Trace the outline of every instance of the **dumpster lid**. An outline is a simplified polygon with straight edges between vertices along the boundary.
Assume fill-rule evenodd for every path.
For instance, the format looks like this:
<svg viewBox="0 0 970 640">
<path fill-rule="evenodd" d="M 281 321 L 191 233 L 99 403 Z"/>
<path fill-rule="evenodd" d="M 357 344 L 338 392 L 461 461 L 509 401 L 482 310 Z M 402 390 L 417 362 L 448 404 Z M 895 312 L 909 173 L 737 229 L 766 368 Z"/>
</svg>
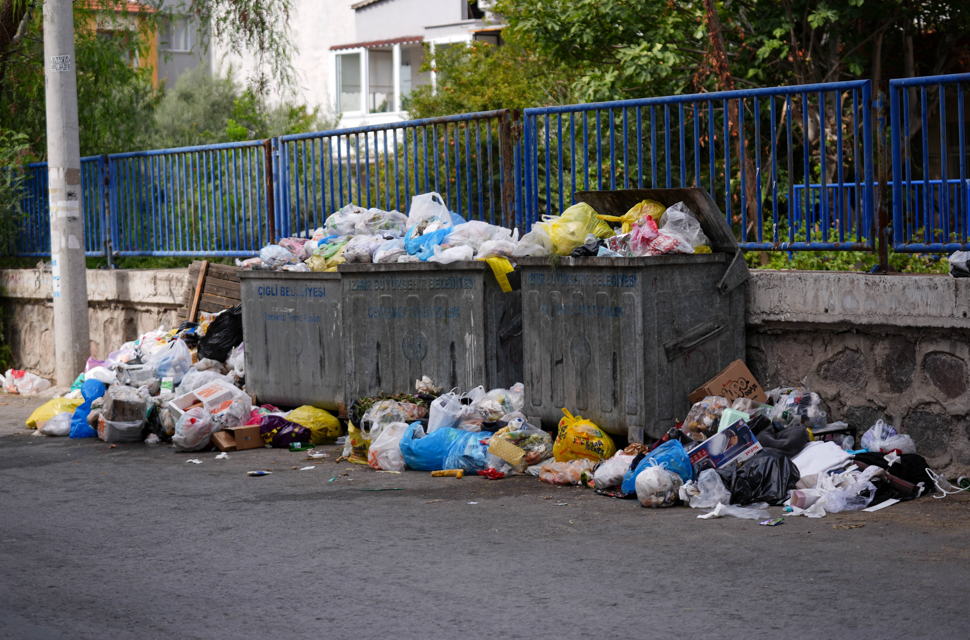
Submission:
<svg viewBox="0 0 970 640">
<path fill-rule="evenodd" d="M 740 251 L 739 245 L 724 215 L 706 190 L 699 188 L 677 188 L 673 189 L 637 189 L 602 191 L 577 191 L 574 196 L 576 202 L 585 202 L 601 215 L 621 216 L 638 203 L 646 199 L 654 200 L 668 207 L 682 201 L 701 224 L 702 229 L 709 240 L 712 251 L 734 254 Z"/>
<path fill-rule="evenodd" d="M 301 280 L 339 280 L 341 276 L 337 272 L 300 272 L 265 270 L 247 270 L 245 269 L 238 272 L 238 276 L 243 280 L 250 279 L 278 279 Z"/>
<path fill-rule="evenodd" d="M 459 261 L 446 264 L 431 262 L 381 263 L 343 263 L 338 266 L 338 273 L 385 272 L 416 272 L 439 271 L 481 271 L 490 270 L 489 266 L 485 261 L 471 260 Z"/>
</svg>

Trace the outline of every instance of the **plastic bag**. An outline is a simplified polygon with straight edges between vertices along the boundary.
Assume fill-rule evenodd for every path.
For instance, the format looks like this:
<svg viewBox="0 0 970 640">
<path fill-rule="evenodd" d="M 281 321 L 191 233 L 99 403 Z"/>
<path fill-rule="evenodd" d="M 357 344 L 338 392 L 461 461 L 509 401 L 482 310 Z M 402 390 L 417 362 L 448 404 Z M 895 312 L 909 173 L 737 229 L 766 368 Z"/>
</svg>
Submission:
<svg viewBox="0 0 970 640">
<path fill-rule="evenodd" d="M 176 397 L 190 393 L 196 389 L 206 385 L 215 380 L 227 381 L 227 377 L 211 370 L 203 371 L 198 371 L 194 369 L 190 369 L 184 376 L 174 392 Z"/>
<path fill-rule="evenodd" d="M 721 477 L 715 469 L 704 469 L 699 475 L 696 481 L 687 482 L 680 489 L 679 493 L 681 500 L 692 508 L 714 508 L 719 503 L 730 504 L 732 496 L 725 486 Z"/>
<path fill-rule="evenodd" d="M 441 222 L 445 227 L 450 228 L 453 226 L 452 218 L 449 209 L 444 203 L 444 199 L 436 192 L 430 192 L 424 194 L 413 196 L 407 220 L 407 227 L 409 230 L 425 219 L 432 218 Z"/>
<path fill-rule="evenodd" d="M 599 489 L 603 489 L 620 486 L 625 475 L 636 455 L 634 455 L 619 451 L 612 457 L 601 464 L 596 470 L 593 477 L 595 488 Z"/>
<path fill-rule="evenodd" d="M 350 462 L 357 464 L 368 464 L 369 456 L 369 449 L 372 443 L 372 439 L 355 426 L 352 422 L 348 422 L 348 434 L 346 444 L 342 455 L 347 458 Z M 379 432 L 374 439 L 376 440 L 380 434 Z"/>
<path fill-rule="evenodd" d="M 430 408 L 427 433 L 431 434 L 441 428 L 448 427 L 457 428 L 462 418 L 465 414 L 466 407 L 462 405 L 460 399 L 456 393 L 452 392 L 440 396 L 432 402 Z"/>
<path fill-rule="evenodd" d="M 30 429 L 37 429 L 43 424 L 59 414 L 66 413 L 71 416 L 78 407 L 83 404 L 84 400 L 72 400 L 64 398 L 56 398 L 47 402 L 33 411 L 26 421 L 26 426 Z"/>
<path fill-rule="evenodd" d="M 440 245 L 433 246 L 433 255 L 426 260 L 429 262 L 435 262 L 444 264 L 448 264 L 459 261 L 465 261 L 472 260 L 474 256 L 473 248 L 466 246 L 453 246 L 447 249 L 442 249 Z"/>
<path fill-rule="evenodd" d="M 689 244 L 691 248 L 708 245 L 709 242 L 701 227 L 700 222 L 696 219 L 683 202 L 678 202 L 667 209 L 660 220 L 661 231 L 667 235 L 681 238 Z"/>
<path fill-rule="evenodd" d="M 798 470 L 789 458 L 780 452 L 764 450 L 738 465 L 731 464 L 717 470 L 731 495 L 730 503 L 744 505 L 763 502 L 774 505 L 783 504 L 788 498 L 790 493 L 795 487 L 800 478 Z"/>
<path fill-rule="evenodd" d="M 343 256 L 347 263 L 371 263 L 373 259 L 374 254 L 385 241 L 380 237 L 373 235 L 358 235 L 349 241 L 344 249 Z"/>
<path fill-rule="evenodd" d="M 538 464 L 552 455 L 553 449 L 553 441 L 549 434 L 527 423 L 521 419 L 517 419 L 495 433 L 492 437 L 489 444 L 489 458 L 488 467 L 507 474 L 522 473 L 528 467 Z"/>
<path fill-rule="evenodd" d="M 522 393 L 504 389 L 493 389 L 475 403 L 475 407 L 480 413 L 485 421 L 493 422 L 512 412 L 519 411 L 523 408 Z"/>
<path fill-rule="evenodd" d="M 636 477 L 649 467 L 661 467 L 678 474 L 683 482 L 692 480 L 693 471 L 688 455 L 679 441 L 669 440 L 641 458 L 636 467 L 625 474 L 621 486 L 622 493 L 631 494 L 636 493 Z"/>
<path fill-rule="evenodd" d="M 795 425 L 799 425 L 809 428 L 818 428 L 826 425 L 826 413 L 822 410 L 820 397 L 815 393 L 802 389 L 794 389 L 790 393 L 782 395 L 776 400 L 770 416 L 773 423 L 784 428 Z"/>
<path fill-rule="evenodd" d="M 174 384 L 179 384 L 184 376 L 190 369 L 192 365 L 192 356 L 187 345 L 181 339 L 176 339 L 158 352 L 147 359 L 146 364 L 150 365 L 155 377 L 159 378 L 172 377 Z"/>
<path fill-rule="evenodd" d="M 283 238 L 277 244 L 288 251 L 294 256 L 296 260 L 301 261 L 307 257 L 304 247 L 307 241 L 305 239 L 297 238 Z"/>
<path fill-rule="evenodd" d="M 405 238 L 405 244 L 408 254 L 416 256 L 422 261 L 427 261 L 434 253 L 435 246 L 442 244 L 446 239 L 450 232 L 450 228 L 440 228 L 434 231 L 421 234 L 416 232 L 421 226 L 416 226 L 409 229 Z"/>
<path fill-rule="evenodd" d="M 237 378 L 242 379 L 245 375 L 245 366 L 244 343 L 241 343 L 233 349 L 227 361 L 228 366 L 230 367 Z"/>
<path fill-rule="evenodd" d="M 510 241 L 513 235 L 512 230 L 480 221 L 473 220 L 455 227 L 449 237 L 448 242 L 452 247 L 461 246 L 468 246 L 476 253 L 484 243 L 503 240 Z"/>
<path fill-rule="evenodd" d="M 144 439 L 145 434 L 143 434 L 145 423 L 145 419 L 130 421 L 114 421 L 106 420 L 103 414 L 98 417 L 98 423 L 97 432 L 100 439 L 107 443 L 140 442 Z"/>
<path fill-rule="evenodd" d="M 373 259 L 373 263 L 392 263 L 397 262 L 398 258 L 407 254 L 404 238 L 397 238 L 381 245 L 375 253 Z"/>
<path fill-rule="evenodd" d="M 311 443 L 315 445 L 330 444 L 342 435 L 342 427 L 337 417 L 322 409 L 307 405 L 294 410 L 287 415 L 287 420 L 305 427 L 311 431 Z"/>
<path fill-rule="evenodd" d="M 369 466 L 375 469 L 389 471 L 405 471 L 405 462 L 400 447 L 401 440 L 410 429 L 409 424 L 402 422 L 396 422 L 385 426 L 378 437 L 370 444 L 367 454 L 367 461 Z"/>
<path fill-rule="evenodd" d="M 292 442 L 309 443 L 313 435 L 309 429 L 277 415 L 262 416 L 260 423 L 260 433 L 264 443 L 270 444 L 275 448 L 287 448 Z"/>
<path fill-rule="evenodd" d="M 212 432 L 244 425 L 247 421 L 251 414 L 250 406 L 248 402 L 243 402 L 239 400 L 223 401 L 223 403 L 212 412 L 212 419 L 216 426 Z"/>
<path fill-rule="evenodd" d="M 597 215 L 599 219 L 606 221 L 622 223 L 621 229 L 621 233 L 629 233 L 637 222 L 648 216 L 654 221 L 654 229 L 656 229 L 656 221 L 660 219 L 664 213 L 666 209 L 662 203 L 647 199 L 635 205 L 622 216 L 613 216 Z"/>
<path fill-rule="evenodd" d="M 64 437 L 69 436 L 71 430 L 72 416 L 72 412 L 65 412 L 56 414 L 41 425 L 38 430 L 42 435 L 54 437 Z"/>
<path fill-rule="evenodd" d="M 372 208 L 361 214 L 355 226 L 355 233 L 359 236 L 374 235 L 384 238 L 390 236 L 400 238 L 406 233 L 408 217 L 397 211 L 384 211 Z"/>
<path fill-rule="evenodd" d="M 324 223 L 323 232 L 326 236 L 349 236 L 355 233 L 357 223 L 360 221 L 365 210 L 352 203 L 346 205 L 336 212 L 327 217 Z"/>
<path fill-rule="evenodd" d="M 106 391 L 104 384 L 96 380 L 89 380 L 82 385 L 81 390 L 84 401 L 73 413 L 70 432 L 70 438 L 78 438 L 97 437 L 97 431 L 88 425 L 87 418 L 91 411 L 91 407 L 94 400 L 103 397 Z"/>
<path fill-rule="evenodd" d="M 129 422 L 139 420 L 143 421 L 145 416 L 148 404 L 146 396 L 141 394 L 137 389 L 126 386 L 118 385 L 109 387 L 105 393 L 102 408 L 102 413 L 107 420 L 113 422 Z"/>
<path fill-rule="evenodd" d="M 719 420 L 724 409 L 730 408 L 730 403 L 726 398 L 719 396 L 708 396 L 693 405 L 684 421 L 682 430 L 694 439 L 701 441 L 717 432 Z"/>
<path fill-rule="evenodd" d="M 259 258 L 265 267 L 273 270 L 277 270 L 288 264 L 295 264 L 300 261 L 288 250 L 278 245 L 272 244 L 262 248 L 259 253 Z"/>
<path fill-rule="evenodd" d="M 107 385 L 115 384 L 119 381 L 116 372 L 110 370 L 104 367 L 95 367 L 84 374 L 85 380 L 96 379 Z"/>
<path fill-rule="evenodd" d="M 476 472 L 487 468 L 488 456 L 488 446 L 491 434 L 487 434 L 463 431 L 459 431 L 460 435 L 452 442 L 444 462 L 444 469 L 461 469 L 468 472 Z"/>
<path fill-rule="evenodd" d="M 644 469 L 642 473 L 638 474 L 635 481 L 635 490 L 638 500 L 642 506 L 656 508 L 674 506 L 679 496 L 679 492 L 684 480 L 677 474 L 666 469 L 654 466 Z"/>
<path fill-rule="evenodd" d="M 697 517 L 700 519 L 708 519 L 719 518 L 725 516 L 731 516 L 743 519 L 759 520 L 768 519 L 771 513 L 765 508 L 769 505 L 762 503 L 755 504 L 748 506 L 729 505 L 724 503 L 718 503 L 713 510 Z"/>
<path fill-rule="evenodd" d="M 494 257 L 511 257 L 518 244 L 512 240 L 503 239 L 501 240 L 493 240 L 483 243 L 475 257 L 476 260 L 484 260 Z"/>
<path fill-rule="evenodd" d="M 401 453 L 408 468 L 416 470 L 429 471 L 441 470 L 446 468 L 445 463 L 453 443 L 467 433 L 457 429 L 447 427 L 439 429 L 433 433 L 425 435 L 420 423 L 416 423 L 411 426 L 410 431 L 406 432 L 400 442 Z"/>
<path fill-rule="evenodd" d="M 948 256 L 949 272 L 953 277 L 970 277 L 970 268 L 968 268 L 968 259 L 970 259 L 970 252 L 964 251 L 958 251 Z"/>
<path fill-rule="evenodd" d="M 383 426 L 396 422 L 405 422 L 410 423 L 428 416 L 428 410 L 415 404 L 387 399 L 374 403 L 360 419 L 360 430 L 367 439 L 375 439 L 379 434 Z"/>
<path fill-rule="evenodd" d="M 176 425 L 176 432 L 172 439 L 176 449 L 180 451 L 197 451 L 205 449 L 210 445 L 211 435 L 215 429 L 215 425 L 209 413 L 202 408 L 197 407 L 188 410 L 181 416 Z"/>
<path fill-rule="evenodd" d="M 30 395 L 39 393 L 51 387 L 51 382 L 34 374 L 21 370 L 8 369 L 4 377 L 4 390 L 9 393 L 17 393 L 23 395 Z"/>
<path fill-rule="evenodd" d="M 607 223 L 599 219 L 595 211 L 588 204 L 580 202 L 570 207 L 560 216 L 543 216 L 543 222 L 533 226 L 546 230 L 551 239 L 555 253 L 562 256 L 569 256 L 574 249 L 584 244 L 587 234 L 592 234 L 599 238 L 607 238 L 615 235 Z"/>
<path fill-rule="evenodd" d="M 199 344 L 198 351 L 199 356 L 223 362 L 227 360 L 232 350 L 243 342 L 242 307 L 241 304 L 222 312 L 211 324 Z"/>
<path fill-rule="evenodd" d="M 552 255 L 554 251 L 554 246 L 548 231 L 542 227 L 534 226 L 534 228 L 520 239 L 512 253 L 512 257 L 523 257 L 527 256 L 544 257 Z"/>
<path fill-rule="evenodd" d="M 653 217 L 648 217 L 643 220 L 643 224 L 634 224 L 632 230 L 629 235 L 628 243 L 630 255 L 639 257 L 652 255 L 652 242 L 659 237 L 659 232 Z"/>
<path fill-rule="evenodd" d="M 897 431 L 882 420 L 878 420 L 876 424 L 869 428 L 863 435 L 861 439 L 861 446 L 872 452 L 888 453 L 892 451 L 897 451 L 901 454 L 912 454 L 916 453 L 915 445 L 909 435 L 899 435 Z"/>
<path fill-rule="evenodd" d="M 549 460 L 541 464 L 539 468 L 539 477 L 541 481 L 559 485 L 582 485 L 584 472 L 591 472 L 597 464 L 593 460 L 583 458 L 567 461 L 561 461 Z"/>
<path fill-rule="evenodd" d="M 616 447 L 609 435 L 589 420 L 585 420 L 580 416 L 573 416 L 565 407 L 562 411 L 565 415 L 560 421 L 553 451 L 556 462 L 586 458 L 598 461 L 612 457 L 616 452 Z"/>
</svg>

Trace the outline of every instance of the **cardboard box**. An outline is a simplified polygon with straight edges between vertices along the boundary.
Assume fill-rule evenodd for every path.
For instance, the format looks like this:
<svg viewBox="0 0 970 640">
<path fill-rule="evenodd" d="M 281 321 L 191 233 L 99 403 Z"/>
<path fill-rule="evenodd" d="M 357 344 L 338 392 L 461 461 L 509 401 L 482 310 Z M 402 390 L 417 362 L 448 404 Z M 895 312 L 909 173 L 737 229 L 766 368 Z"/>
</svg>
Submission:
<svg viewBox="0 0 970 640">
<path fill-rule="evenodd" d="M 218 408 L 223 402 L 238 399 L 248 403 L 250 399 L 247 394 L 231 384 L 223 380 L 213 380 L 213 381 L 187 394 L 177 397 L 168 404 L 176 423 L 188 409 L 201 403 L 207 411 L 211 412 Z"/>
<path fill-rule="evenodd" d="M 223 430 L 227 433 L 233 434 L 235 441 L 236 450 L 240 451 L 250 449 L 260 448 L 264 447 L 264 442 L 260 434 L 260 425 L 246 425 Z"/>
<path fill-rule="evenodd" d="M 212 434 L 212 443 L 221 451 L 225 452 L 236 451 L 236 443 L 234 434 L 224 431 L 220 431 Z"/>
<path fill-rule="evenodd" d="M 710 468 L 716 469 L 733 462 L 740 462 L 753 456 L 763 449 L 747 425 L 740 421 L 716 434 L 693 449 L 688 454 L 696 478 L 701 471 Z"/>
<path fill-rule="evenodd" d="M 763 403 L 767 401 L 767 395 L 746 366 L 742 360 L 736 360 L 716 376 L 689 395 L 688 399 L 692 406 L 707 396 L 723 396 L 731 402 L 740 397 L 747 398 Z"/>
</svg>

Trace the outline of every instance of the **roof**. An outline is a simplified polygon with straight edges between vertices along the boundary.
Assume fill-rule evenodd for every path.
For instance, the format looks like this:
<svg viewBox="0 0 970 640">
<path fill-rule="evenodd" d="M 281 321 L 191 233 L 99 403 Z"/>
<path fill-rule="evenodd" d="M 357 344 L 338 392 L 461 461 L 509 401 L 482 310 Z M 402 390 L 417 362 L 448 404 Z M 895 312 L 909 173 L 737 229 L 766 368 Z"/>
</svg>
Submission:
<svg viewBox="0 0 970 640">
<path fill-rule="evenodd" d="M 382 0 L 361 0 L 361 1 L 351 5 L 351 8 L 355 10 L 380 2 Z"/>
<path fill-rule="evenodd" d="M 331 51 L 359 48 L 370 48 L 400 44 L 420 43 L 424 41 L 424 35 L 418 35 L 414 36 L 406 36 L 392 39 L 372 41 L 339 45 L 330 46 Z"/>
</svg>

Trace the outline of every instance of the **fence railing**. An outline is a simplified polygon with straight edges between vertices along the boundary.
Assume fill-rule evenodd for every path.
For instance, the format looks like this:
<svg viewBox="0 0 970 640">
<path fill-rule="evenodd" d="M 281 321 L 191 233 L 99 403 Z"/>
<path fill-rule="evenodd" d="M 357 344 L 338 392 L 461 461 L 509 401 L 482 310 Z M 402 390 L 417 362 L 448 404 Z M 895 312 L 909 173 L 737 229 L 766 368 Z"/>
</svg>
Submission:
<svg viewBox="0 0 970 640">
<path fill-rule="evenodd" d="M 964 93 L 970 74 L 890 81 L 888 122 L 868 80 L 525 109 L 524 115 L 505 110 L 286 136 L 267 140 L 89 157 L 82 160 L 82 193 L 87 255 L 248 256 L 281 237 L 305 235 L 346 204 L 407 211 L 414 195 L 437 190 L 461 216 L 527 230 L 544 215 L 556 215 L 575 202 L 577 191 L 695 186 L 706 189 L 722 209 L 745 250 L 875 250 L 879 238 L 890 232 L 893 251 L 944 252 L 969 247 L 970 205 Z M 26 167 L 23 204 L 26 217 L 16 255 L 51 255 L 46 164 Z M 890 137 L 891 158 L 878 165 L 874 145 Z M 876 215 L 881 206 L 892 209 L 891 222 Z"/>
<path fill-rule="evenodd" d="M 949 252 L 968 248 L 968 226 L 970 222 L 970 191 L 966 188 L 968 156 L 964 91 L 970 80 L 969 74 L 964 74 L 891 80 L 889 84 L 891 117 L 892 181 L 892 227 L 893 249 L 898 252 Z M 927 181 L 937 188 L 924 188 Z"/>
<path fill-rule="evenodd" d="M 744 249 L 777 250 L 873 249 L 873 179 L 870 81 L 847 82 L 664 97 L 525 110 L 525 218 L 532 223 L 542 214 L 557 214 L 575 202 L 575 191 L 595 189 L 705 187 L 733 225 Z M 822 208 L 814 210 L 803 200 L 800 210 L 793 193 L 797 184 L 807 188 L 821 177 Z M 834 209 L 828 208 L 828 183 L 843 193 L 846 182 L 864 185 L 854 191 L 852 203 L 840 196 Z"/>
</svg>

